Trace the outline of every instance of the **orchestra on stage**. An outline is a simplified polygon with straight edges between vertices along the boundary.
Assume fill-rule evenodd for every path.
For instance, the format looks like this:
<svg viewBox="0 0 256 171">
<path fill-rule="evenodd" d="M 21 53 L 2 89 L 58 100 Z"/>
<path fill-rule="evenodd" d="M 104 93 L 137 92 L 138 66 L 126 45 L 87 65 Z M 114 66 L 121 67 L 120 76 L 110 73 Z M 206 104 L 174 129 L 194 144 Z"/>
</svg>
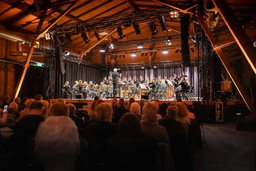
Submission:
<svg viewBox="0 0 256 171">
<path fill-rule="evenodd" d="M 64 98 L 79 99 L 93 99 L 96 95 L 102 99 L 114 98 L 115 97 L 145 99 L 172 100 L 194 100 L 193 88 L 190 84 L 188 77 L 183 71 L 179 78 L 175 73 L 173 77 L 167 78 L 168 77 L 161 78 L 161 76 L 153 77 L 151 81 L 149 77 L 145 79 L 140 75 L 139 79 L 130 77 L 129 75 L 128 80 L 125 76 L 122 80 L 122 74 L 118 73 L 116 67 L 112 73 L 112 77 L 105 77 L 100 84 L 94 83 L 90 80 L 89 82 L 80 80 L 75 82 L 73 86 L 69 85 L 69 81 L 66 81 L 62 88 L 63 96 Z"/>
</svg>

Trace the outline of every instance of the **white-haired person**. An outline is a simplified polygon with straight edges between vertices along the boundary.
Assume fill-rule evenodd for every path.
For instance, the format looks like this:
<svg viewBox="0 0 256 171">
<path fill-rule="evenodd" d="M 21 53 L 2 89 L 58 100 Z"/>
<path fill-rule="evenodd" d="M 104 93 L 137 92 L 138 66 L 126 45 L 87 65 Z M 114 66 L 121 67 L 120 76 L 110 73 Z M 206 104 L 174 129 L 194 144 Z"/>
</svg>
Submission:
<svg viewBox="0 0 256 171">
<path fill-rule="evenodd" d="M 141 109 L 140 105 L 136 102 L 135 102 L 131 104 L 130 108 L 130 112 L 135 115 L 139 118 L 140 121 L 141 119 Z"/>
<path fill-rule="evenodd" d="M 34 151 L 39 161 L 43 163 L 45 167 L 45 171 L 52 171 L 56 170 L 67 171 L 75 171 L 75 166 L 76 160 L 80 152 L 80 144 L 79 135 L 77 129 L 77 127 L 73 121 L 69 117 L 63 116 L 53 116 L 46 118 L 46 120 L 40 124 L 35 137 L 35 146 Z"/>
<path fill-rule="evenodd" d="M 69 116 L 69 110 L 67 105 L 63 103 L 57 102 L 52 105 L 50 107 L 47 112 L 47 113 L 46 117 L 55 116 Z"/>
<path fill-rule="evenodd" d="M 156 105 L 152 102 L 146 102 L 142 110 L 142 114 L 141 124 L 142 134 L 149 137 L 157 143 L 165 143 L 169 145 L 169 139 L 168 134 L 165 128 L 164 127 L 159 125 L 158 123 L 157 114 L 157 110 Z"/>
<path fill-rule="evenodd" d="M 178 113 L 176 119 L 177 121 L 181 122 L 185 132 L 186 137 L 188 137 L 189 126 L 191 123 L 191 117 L 190 119 L 189 115 L 192 115 L 189 111 L 186 105 L 182 102 L 178 102 L 177 101 L 176 106 L 178 109 Z"/>
<path fill-rule="evenodd" d="M 25 103 L 26 108 L 21 111 L 20 114 L 20 118 L 22 118 L 27 115 L 30 114 L 30 108 L 31 104 L 36 100 L 33 99 L 27 99 Z"/>
</svg>

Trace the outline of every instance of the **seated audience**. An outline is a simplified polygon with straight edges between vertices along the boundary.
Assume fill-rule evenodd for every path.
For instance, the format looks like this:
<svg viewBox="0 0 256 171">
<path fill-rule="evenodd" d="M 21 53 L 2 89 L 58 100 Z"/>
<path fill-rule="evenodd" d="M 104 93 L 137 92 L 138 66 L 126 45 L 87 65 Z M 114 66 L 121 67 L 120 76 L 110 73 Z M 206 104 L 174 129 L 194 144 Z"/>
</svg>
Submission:
<svg viewBox="0 0 256 171">
<path fill-rule="evenodd" d="M 113 119 L 113 123 L 119 124 L 118 123 L 121 118 L 125 113 L 129 112 L 130 111 L 126 109 L 124 105 L 124 99 L 122 98 L 120 98 L 118 107 L 116 109 L 114 113 Z"/>
<path fill-rule="evenodd" d="M 75 171 L 75 163 L 78 156 L 80 152 L 80 142 L 78 133 L 77 128 L 75 124 L 69 117 L 61 116 L 51 116 L 46 119 L 39 127 L 35 137 L 35 146 L 34 150 L 38 160 L 42 162 L 45 166 L 45 170 L 48 171 L 60 170 L 63 171 Z"/>
<path fill-rule="evenodd" d="M 22 109 L 25 109 L 26 107 L 25 102 L 27 101 L 28 97 L 27 96 L 23 96 L 21 100 L 21 105 Z"/>
<path fill-rule="evenodd" d="M 15 102 L 18 104 L 18 111 L 21 112 L 19 111 L 23 110 L 21 106 L 21 101 L 20 97 L 16 97 L 14 101 Z"/>
<path fill-rule="evenodd" d="M 60 103 L 66 104 L 65 100 L 62 98 L 60 98 L 56 101 Z"/>
<path fill-rule="evenodd" d="M 178 109 L 178 113 L 176 119 L 178 121 L 182 123 L 183 128 L 185 132 L 186 137 L 188 137 L 189 126 L 191 122 L 191 120 L 188 115 L 189 115 L 190 112 L 189 111 L 186 106 L 183 102 L 177 102 L 176 105 Z"/>
<path fill-rule="evenodd" d="M 141 132 L 140 121 L 135 115 L 131 114 L 125 114 L 120 120 L 118 128 L 119 132 L 118 134 L 108 139 L 106 143 L 108 160 L 107 159 L 109 166 L 109 170 L 118 171 L 144 171 L 142 170 L 155 171 L 156 169 L 156 144 L 152 141 L 142 135 Z"/>
<path fill-rule="evenodd" d="M 19 117 L 20 115 L 19 111 L 18 110 L 18 104 L 15 102 L 11 102 L 8 109 L 8 114 L 11 115 L 16 115 L 14 116 Z"/>
<path fill-rule="evenodd" d="M 49 102 L 46 100 L 40 100 L 40 101 L 43 105 L 44 106 L 43 117 L 46 117 L 47 112 L 49 108 Z"/>
<path fill-rule="evenodd" d="M 113 114 L 114 114 L 116 107 L 117 109 L 117 105 L 118 103 L 117 98 L 113 98 L 111 104 L 113 112 Z"/>
<path fill-rule="evenodd" d="M 129 101 L 129 103 L 125 106 L 127 110 L 131 110 L 130 109 L 131 104 L 135 102 L 135 99 L 134 98 L 130 98 Z"/>
<path fill-rule="evenodd" d="M 20 118 L 22 118 L 27 115 L 30 114 L 30 108 L 31 104 L 36 100 L 32 99 L 27 99 L 25 103 L 26 107 L 26 108 L 21 111 L 20 114 Z"/>
<path fill-rule="evenodd" d="M 76 109 L 75 105 L 74 105 L 70 103 L 68 104 L 67 105 L 69 109 L 69 116 L 75 123 L 77 125 L 79 134 L 83 137 L 85 136 L 85 125 L 84 121 L 80 118 L 77 117 L 75 113 L 76 113 Z"/>
<path fill-rule="evenodd" d="M 2 109 L 0 109 L 0 127 L 1 127 L 5 126 L 8 116 L 7 112 L 4 112 L 4 114 Z"/>
<path fill-rule="evenodd" d="M 141 119 L 141 109 L 140 105 L 136 102 L 134 103 L 132 103 L 130 107 L 130 112 L 135 115 L 139 118 L 140 121 Z"/>
<path fill-rule="evenodd" d="M 163 103 L 159 105 L 159 114 L 163 117 L 161 118 L 165 117 L 167 108 L 168 108 L 170 104 L 166 103 Z"/>
<path fill-rule="evenodd" d="M 168 134 L 164 127 L 159 125 L 158 126 L 157 113 L 157 109 L 154 103 L 152 102 L 146 102 L 143 108 L 143 113 L 141 121 L 142 134 L 143 134 L 151 138 L 157 143 L 164 143 L 169 144 L 169 141 Z"/>
<path fill-rule="evenodd" d="M 140 99 L 139 104 L 141 108 L 141 112 L 142 110 L 142 109 L 146 101 L 145 99 Z"/>
<path fill-rule="evenodd" d="M 46 117 L 55 116 L 69 116 L 69 112 L 68 107 L 66 104 L 57 102 L 58 103 L 55 103 L 52 105 L 51 106 L 48 110 L 47 115 Z"/>
</svg>

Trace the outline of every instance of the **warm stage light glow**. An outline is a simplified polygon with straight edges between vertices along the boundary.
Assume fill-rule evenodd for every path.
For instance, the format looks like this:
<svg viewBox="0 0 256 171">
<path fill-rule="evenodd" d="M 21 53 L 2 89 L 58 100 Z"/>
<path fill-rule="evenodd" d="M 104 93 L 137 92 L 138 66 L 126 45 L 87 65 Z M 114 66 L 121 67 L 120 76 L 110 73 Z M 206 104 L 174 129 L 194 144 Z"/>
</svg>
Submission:
<svg viewBox="0 0 256 171">
<path fill-rule="evenodd" d="M 105 50 L 104 49 L 100 49 L 100 53 L 105 53 Z"/>
<path fill-rule="evenodd" d="M 131 53 L 132 58 L 133 57 L 136 57 L 136 53 Z"/>
<path fill-rule="evenodd" d="M 162 54 L 163 53 L 164 54 L 168 54 L 168 50 L 163 50 Z"/>
<path fill-rule="evenodd" d="M 143 47 L 143 45 L 138 45 L 137 47 L 138 49 L 142 49 Z"/>
</svg>

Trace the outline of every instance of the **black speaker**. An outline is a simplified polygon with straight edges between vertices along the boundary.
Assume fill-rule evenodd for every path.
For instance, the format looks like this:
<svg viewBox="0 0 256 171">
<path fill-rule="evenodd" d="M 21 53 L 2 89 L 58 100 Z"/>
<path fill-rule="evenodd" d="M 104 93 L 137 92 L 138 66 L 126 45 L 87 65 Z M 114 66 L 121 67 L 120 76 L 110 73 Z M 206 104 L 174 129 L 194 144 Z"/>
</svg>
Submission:
<svg viewBox="0 0 256 171">
<path fill-rule="evenodd" d="M 190 15 L 185 14 L 183 17 L 182 15 L 180 19 L 181 31 L 181 43 L 182 57 L 183 67 L 189 67 L 190 65 L 190 53 L 188 41 L 189 34 L 190 20 Z"/>
<path fill-rule="evenodd" d="M 56 61 L 57 73 L 62 74 L 66 73 L 65 72 L 65 69 L 63 57 L 63 50 L 61 46 L 59 45 L 58 45 L 55 47 L 56 51 Z"/>
<path fill-rule="evenodd" d="M 148 100 L 149 98 L 149 96 L 147 95 L 141 95 L 141 99 L 143 99 Z"/>
</svg>

